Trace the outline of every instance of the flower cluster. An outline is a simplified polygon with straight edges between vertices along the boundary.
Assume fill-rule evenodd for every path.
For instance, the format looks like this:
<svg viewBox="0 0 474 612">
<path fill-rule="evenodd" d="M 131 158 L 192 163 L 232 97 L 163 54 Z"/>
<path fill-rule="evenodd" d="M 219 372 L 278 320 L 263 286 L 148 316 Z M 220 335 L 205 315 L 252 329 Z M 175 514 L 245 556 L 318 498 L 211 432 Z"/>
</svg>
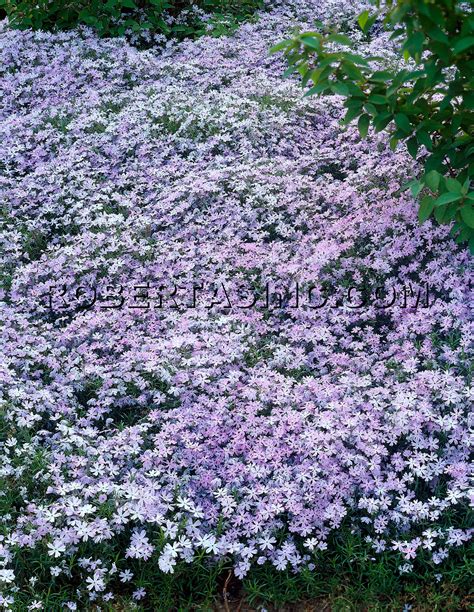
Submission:
<svg viewBox="0 0 474 612">
<path fill-rule="evenodd" d="M 442 571 L 442 561 L 471 538 L 465 516 L 472 490 L 469 486 L 469 411 L 474 395 L 471 379 L 473 317 L 472 268 L 468 253 L 451 242 L 448 228 L 416 224 L 417 204 L 401 188 L 414 169 L 404 151 L 391 152 L 379 134 L 361 142 L 356 130 L 339 125 L 343 110 L 337 96 L 323 101 L 303 98 L 297 81 L 282 79 L 283 60 L 268 55 L 268 48 L 304 19 L 322 18 L 348 25 L 361 4 L 330 1 L 290 0 L 277 2 L 254 23 L 242 25 L 232 37 L 169 43 L 161 49 L 138 50 L 121 39 L 103 40 L 86 31 L 53 34 L 11 31 L 4 22 L 0 32 L 0 188 L 1 192 L 0 415 L 0 605 L 11 609 L 27 593 L 29 609 L 42 606 L 34 581 L 76 585 L 65 609 L 84 609 L 84 601 L 109 601 L 126 587 L 137 602 L 148 596 L 135 569 L 152 562 L 166 573 L 197 558 L 233 560 L 236 575 L 243 578 L 255 563 L 296 571 L 315 563 L 335 532 L 348 527 L 378 553 L 391 550 L 405 573 L 421 560 Z M 119 310 L 77 309 L 58 314 L 37 305 L 51 286 L 156 283 L 165 276 L 191 281 L 205 277 L 258 288 L 285 279 L 302 285 L 316 280 L 340 287 L 367 283 L 373 286 L 426 285 L 440 288 L 430 309 L 391 308 L 257 309 Z M 394 60 L 385 34 L 360 42 L 361 51 Z M 40 555 L 42 568 L 22 573 L 16 560 Z"/>
</svg>

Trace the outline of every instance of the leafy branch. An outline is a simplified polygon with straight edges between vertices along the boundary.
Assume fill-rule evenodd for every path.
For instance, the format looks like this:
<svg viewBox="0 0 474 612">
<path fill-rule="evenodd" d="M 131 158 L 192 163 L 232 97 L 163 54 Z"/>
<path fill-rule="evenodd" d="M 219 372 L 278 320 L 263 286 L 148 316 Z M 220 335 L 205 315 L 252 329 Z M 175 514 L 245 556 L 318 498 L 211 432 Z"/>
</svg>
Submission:
<svg viewBox="0 0 474 612">
<path fill-rule="evenodd" d="M 390 135 L 390 147 L 395 150 L 399 142 L 404 142 L 410 155 L 424 165 L 423 175 L 408 183 L 413 195 L 420 198 L 419 219 L 422 223 L 432 216 L 441 224 L 452 224 L 452 234 L 458 243 L 468 243 L 470 250 L 474 255 L 474 192 L 472 188 L 474 164 L 474 16 L 471 5 L 453 0 L 375 0 L 373 15 L 365 10 L 358 18 L 358 26 L 367 38 L 377 21 L 392 33 L 390 39 L 400 41 L 401 69 L 380 69 L 383 58 L 352 53 L 353 41 L 345 35 L 324 31 L 323 24 L 317 23 L 318 30 L 304 33 L 273 46 L 272 52 L 283 51 L 290 67 L 285 74 L 300 73 L 307 96 L 337 94 L 345 97 L 346 114 L 342 122 L 346 125 L 356 120 L 361 137 L 366 137 L 371 126 L 376 132 L 387 130 Z"/>
</svg>

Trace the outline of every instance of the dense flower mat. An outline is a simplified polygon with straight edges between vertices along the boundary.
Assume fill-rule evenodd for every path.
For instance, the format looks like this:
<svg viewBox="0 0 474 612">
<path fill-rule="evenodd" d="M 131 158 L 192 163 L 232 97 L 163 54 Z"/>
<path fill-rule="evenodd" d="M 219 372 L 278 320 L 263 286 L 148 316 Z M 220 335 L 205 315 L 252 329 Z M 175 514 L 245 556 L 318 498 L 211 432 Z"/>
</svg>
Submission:
<svg viewBox="0 0 474 612">
<path fill-rule="evenodd" d="M 272 563 L 278 569 L 308 566 L 333 532 L 347 525 L 380 552 L 393 549 L 403 573 L 422 559 L 442 573 L 443 560 L 472 536 L 465 518 L 469 499 L 469 411 L 472 404 L 472 269 L 468 253 L 453 245 L 447 228 L 416 224 L 416 204 L 402 187 L 414 168 L 403 152 L 390 152 L 379 135 L 361 142 L 355 130 L 340 127 L 341 100 L 303 99 L 297 81 L 282 79 L 283 60 L 269 56 L 267 49 L 301 21 L 321 18 L 346 28 L 361 7 L 337 2 L 282 2 L 228 38 L 208 38 L 142 51 L 121 40 L 99 40 L 86 32 L 53 34 L 10 31 L 5 23 L 0 33 L 1 344 L 0 465 L 0 600 L 8 608 L 22 592 L 34 592 L 35 572 L 51 572 L 52 584 L 76 580 L 78 607 L 90 598 L 110 600 L 122 582 L 131 585 L 137 600 L 144 595 L 134 573 L 136 559 L 158 564 L 164 573 L 198 556 L 233 559 L 237 576 L 245 576 L 252 564 Z M 385 34 L 360 44 L 361 51 L 392 56 Z M 386 288 L 359 308 L 356 287 Z M 263 297 L 268 287 L 291 293 L 252 304 L 250 288 Z M 201 283 L 208 289 L 189 307 L 190 290 Z M 294 303 L 296 282 L 303 297 L 311 294 L 315 302 Z M 171 300 L 174 284 L 184 287 L 183 303 Z M 228 294 L 239 286 L 246 289 L 237 301 Z M 428 303 L 414 299 L 429 286 Z M 152 308 L 144 307 L 147 282 Z"/>
</svg>

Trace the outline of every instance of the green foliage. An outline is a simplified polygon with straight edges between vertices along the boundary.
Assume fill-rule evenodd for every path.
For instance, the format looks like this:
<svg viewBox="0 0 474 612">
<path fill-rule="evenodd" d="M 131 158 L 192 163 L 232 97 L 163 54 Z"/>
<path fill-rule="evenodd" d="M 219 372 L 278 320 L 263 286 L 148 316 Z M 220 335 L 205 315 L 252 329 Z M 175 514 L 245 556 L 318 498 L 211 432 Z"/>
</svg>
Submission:
<svg viewBox="0 0 474 612">
<path fill-rule="evenodd" d="M 284 51 L 290 66 L 285 74 L 300 73 L 307 95 L 323 95 L 338 94 L 345 97 L 345 125 L 357 119 L 360 133 L 364 138 L 371 127 L 377 132 L 387 129 L 390 133 L 390 145 L 394 149 L 400 141 L 404 142 L 411 156 L 424 164 L 424 173 L 408 185 L 415 197 L 421 196 L 419 219 L 421 223 L 432 216 L 441 224 L 452 224 L 452 232 L 458 243 L 467 242 L 474 255 L 474 193 L 472 186 L 474 170 L 474 18 L 472 3 L 455 0 L 375 0 L 376 9 L 373 15 L 365 11 L 357 18 L 359 27 L 367 37 L 376 21 L 382 20 L 385 28 L 392 32 L 391 38 L 400 41 L 401 69 L 382 69 L 384 61 L 381 57 L 362 57 L 348 50 L 354 44 L 348 37 L 324 30 L 323 24 L 317 23 L 318 31 L 307 32 L 279 43 L 271 51 Z"/>
<path fill-rule="evenodd" d="M 334 538 L 329 549 L 315 554 L 315 570 L 304 569 L 296 574 L 288 570 L 278 571 L 269 564 L 255 567 L 244 580 L 243 587 L 251 609 L 258 609 L 256 604 L 271 605 L 278 610 L 287 609 L 286 605 L 301 602 L 309 602 L 303 609 L 358 612 L 362 610 L 385 611 L 400 611 L 408 608 L 421 611 L 457 611 L 470 609 L 469 593 L 473 567 L 467 551 L 459 551 L 444 568 L 442 577 L 434 568 L 417 568 L 407 574 L 401 574 L 397 569 L 397 562 L 390 551 L 375 556 L 360 536 L 347 531 Z"/>
<path fill-rule="evenodd" d="M 202 554 L 188 564 L 180 561 L 172 575 L 161 572 L 157 563 L 135 562 L 132 569 L 138 585 L 146 590 L 147 597 L 134 606 L 132 596 L 135 585 L 123 585 L 119 599 L 109 604 L 101 604 L 99 608 L 106 611 L 133 610 L 138 612 L 201 611 L 246 609 L 254 610 L 325 609 L 344 612 L 365 610 L 384 611 L 400 611 L 411 605 L 413 610 L 457 612 L 472 609 L 472 601 L 469 596 L 473 567 L 468 550 L 460 549 L 440 568 L 416 568 L 408 574 L 400 574 L 394 554 L 390 551 L 376 556 L 361 536 L 346 532 L 332 543 L 330 550 L 315 553 L 315 570 L 306 568 L 297 573 L 290 570 L 278 571 L 269 563 L 253 567 L 243 581 L 236 579 L 230 562 L 212 563 Z M 32 599 L 42 600 L 46 611 L 63 612 L 65 602 L 74 598 L 74 591 L 82 582 L 75 572 L 76 558 L 70 559 L 74 579 L 51 578 L 50 567 L 56 563 L 45 551 L 41 557 L 35 550 L 21 559 L 24 566 L 15 568 L 17 573 L 25 572 L 25 584 L 28 584 L 28 568 L 34 567 L 38 576 L 41 567 L 43 579 L 33 587 L 27 586 L 17 597 L 18 605 L 13 612 L 26 610 Z M 113 549 L 104 545 L 103 560 L 116 560 L 118 567 L 130 567 L 130 561 L 124 562 Z M 83 612 L 97 612 L 97 607 L 84 601 Z M 91 551 L 80 549 L 80 555 L 89 556 Z M 117 577 L 113 588 L 118 589 L 120 585 Z"/>
<path fill-rule="evenodd" d="M 8 16 L 10 24 L 14 27 L 48 30 L 62 30 L 84 25 L 94 28 L 100 36 L 111 36 L 122 35 L 129 31 L 137 33 L 145 30 L 180 37 L 199 35 L 207 33 L 204 23 L 197 17 L 192 15 L 181 23 L 166 22 L 166 16 L 177 16 L 182 12 L 196 7 L 214 15 L 213 23 L 221 35 L 231 32 L 238 23 L 252 15 L 263 3 L 259 0 L 115 0 L 0 0 L 0 15 L 2 11 Z"/>
</svg>

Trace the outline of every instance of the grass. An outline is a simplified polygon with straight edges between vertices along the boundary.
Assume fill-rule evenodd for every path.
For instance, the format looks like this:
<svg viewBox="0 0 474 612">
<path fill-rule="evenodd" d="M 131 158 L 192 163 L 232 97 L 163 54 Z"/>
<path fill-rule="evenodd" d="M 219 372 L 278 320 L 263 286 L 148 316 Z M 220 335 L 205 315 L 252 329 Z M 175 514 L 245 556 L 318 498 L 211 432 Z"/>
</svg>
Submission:
<svg viewBox="0 0 474 612">
<path fill-rule="evenodd" d="M 245 584 L 248 602 L 254 607 L 260 603 L 280 610 L 289 604 L 313 600 L 324 602 L 332 610 L 401 610 L 408 606 L 420 610 L 469 610 L 469 584 L 472 579 L 473 565 L 467 558 L 461 558 L 444 571 L 444 577 L 438 581 L 434 576 L 436 571 L 417 572 L 408 576 L 401 576 L 389 555 L 378 557 L 374 562 L 360 554 L 362 549 L 359 545 L 349 541 L 340 551 L 329 555 L 313 572 L 305 571 L 296 576 L 285 572 L 280 574 L 271 568 L 263 568 L 255 571 Z M 352 556 L 347 554 L 353 546 Z"/>
<path fill-rule="evenodd" d="M 254 567 L 243 581 L 236 579 L 229 562 L 211 563 L 205 555 L 197 556 L 192 564 L 181 563 L 176 566 L 174 574 L 162 574 L 157 563 L 136 561 L 134 566 L 135 584 L 127 591 L 127 585 L 122 585 L 122 593 L 116 601 L 100 605 L 100 610 L 115 611 L 164 612 L 261 610 L 276 611 L 324 610 L 357 612 L 362 610 L 381 611 L 432 611 L 455 612 L 474 609 L 474 602 L 470 589 L 474 569 L 471 549 L 464 547 L 453 553 L 441 568 L 420 565 L 410 574 L 400 575 L 398 568 L 400 559 L 391 551 L 374 556 L 361 536 L 346 533 L 335 536 L 327 551 L 320 551 L 314 559 L 315 570 L 306 569 L 297 574 L 287 571 L 278 571 L 269 564 Z M 81 584 L 77 577 L 65 582 L 57 578 L 43 584 L 45 589 L 35 588 L 34 597 L 42 600 L 46 610 L 53 612 L 63 610 L 64 602 L 74 598 L 74 589 Z M 146 588 L 147 597 L 136 604 L 132 598 L 132 591 L 137 585 Z M 30 569 L 42 567 L 44 579 L 47 573 L 41 560 L 24 557 L 23 561 Z M 25 609 L 33 594 L 26 589 L 21 598 L 25 600 L 25 607 L 13 608 L 19 611 Z M 96 605 L 82 608 L 91 612 L 99 610 Z M 107 551 L 107 545 L 103 551 L 108 556 L 113 554 L 112 545 Z M 118 580 L 113 590 L 118 593 L 119 585 Z M 85 550 L 77 554 L 88 554 Z"/>
</svg>

